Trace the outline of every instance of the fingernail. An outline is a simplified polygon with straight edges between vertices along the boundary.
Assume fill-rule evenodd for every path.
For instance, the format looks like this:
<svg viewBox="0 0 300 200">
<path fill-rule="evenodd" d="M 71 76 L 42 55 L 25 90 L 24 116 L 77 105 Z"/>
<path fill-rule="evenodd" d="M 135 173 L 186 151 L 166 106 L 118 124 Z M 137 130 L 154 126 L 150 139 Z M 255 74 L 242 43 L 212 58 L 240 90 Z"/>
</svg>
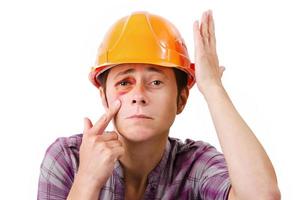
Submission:
<svg viewBox="0 0 300 200">
<path fill-rule="evenodd" d="M 118 98 L 116 101 L 115 99 L 114 106 L 117 107 L 120 105 L 120 100 Z"/>
</svg>

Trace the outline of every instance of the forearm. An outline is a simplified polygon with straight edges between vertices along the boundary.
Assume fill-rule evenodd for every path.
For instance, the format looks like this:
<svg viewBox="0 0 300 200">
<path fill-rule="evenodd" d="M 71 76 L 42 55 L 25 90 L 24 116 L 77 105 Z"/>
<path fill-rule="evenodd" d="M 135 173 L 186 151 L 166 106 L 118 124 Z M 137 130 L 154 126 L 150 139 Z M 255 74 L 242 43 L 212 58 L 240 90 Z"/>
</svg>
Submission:
<svg viewBox="0 0 300 200">
<path fill-rule="evenodd" d="M 232 103 L 227 93 L 223 87 L 218 86 L 209 89 L 204 95 L 208 105 L 221 147 L 226 160 L 233 189 L 236 196 L 242 199 L 253 199 L 253 194 L 256 198 L 260 194 L 264 197 L 279 193 L 277 186 L 277 182 L 275 172 L 271 163 L 267 155 L 262 146 L 246 123 L 239 114 Z"/>
<path fill-rule="evenodd" d="M 86 178 L 77 174 L 77 175 L 74 180 L 73 184 L 68 196 L 67 200 L 96 200 L 99 198 L 99 194 L 102 186 L 97 183 L 95 183 L 92 181 L 87 180 Z"/>
</svg>

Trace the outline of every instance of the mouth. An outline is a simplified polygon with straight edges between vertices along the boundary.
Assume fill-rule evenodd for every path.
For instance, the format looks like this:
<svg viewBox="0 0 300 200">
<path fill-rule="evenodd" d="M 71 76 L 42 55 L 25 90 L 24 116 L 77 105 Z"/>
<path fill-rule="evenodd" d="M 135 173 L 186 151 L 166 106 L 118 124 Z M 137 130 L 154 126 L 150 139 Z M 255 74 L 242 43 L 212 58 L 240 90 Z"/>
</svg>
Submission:
<svg viewBox="0 0 300 200">
<path fill-rule="evenodd" d="M 128 119 L 154 119 L 150 117 L 145 115 L 140 114 L 138 115 L 133 115 L 129 117 L 126 118 Z"/>
</svg>

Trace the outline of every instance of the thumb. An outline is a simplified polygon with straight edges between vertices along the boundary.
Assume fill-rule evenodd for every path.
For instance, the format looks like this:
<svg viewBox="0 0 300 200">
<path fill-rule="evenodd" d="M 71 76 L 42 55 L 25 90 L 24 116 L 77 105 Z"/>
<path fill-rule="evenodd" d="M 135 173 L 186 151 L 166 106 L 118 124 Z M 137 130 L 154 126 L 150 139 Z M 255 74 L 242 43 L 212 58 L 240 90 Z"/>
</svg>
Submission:
<svg viewBox="0 0 300 200">
<path fill-rule="evenodd" d="M 220 66 L 221 71 L 223 71 L 224 72 L 226 68 L 224 66 Z"/>
<path fill-rule="evenodd" d="M 226 68 L 224 66 L 220 66 L 220 70 L 219 73 L 220 71 L 220 76 L 222 76 L 224 71 L 225 71 Z"/>
<path fill-rule="evenodd" d="M 85 117 L 84 120 L 84 133 L 88 131 L 86 130 L 88 130 L 93 127 L 93 125 L 89 118 Z"/>
</svg>

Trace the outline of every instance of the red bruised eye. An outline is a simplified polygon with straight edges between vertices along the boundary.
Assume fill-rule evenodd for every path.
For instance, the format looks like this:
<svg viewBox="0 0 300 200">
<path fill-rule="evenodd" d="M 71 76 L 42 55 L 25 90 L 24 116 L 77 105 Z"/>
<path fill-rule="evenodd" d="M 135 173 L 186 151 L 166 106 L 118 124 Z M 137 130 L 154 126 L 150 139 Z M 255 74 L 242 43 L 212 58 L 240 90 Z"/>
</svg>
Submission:
<svg viewBox="0 0 300 200">
<path fill-rule="evenodd" d="M 118 86 L 126 86 L 130 83 L 127 81 L 120 81 L 118 84 Z"/>
<path fill-rule="evenodd" d="M 123 95 L 130 91 L 132 87 L 132 86 L 134 83 L 134 79 L 128 78 L 124 79 L 121 79 L 123 80 L 119 81 L 115 84 L 115 88 L 118 95 L 118 97 Z"/>
<path fill-rule="evenodd" d="M 134 83 L 134 80 L 129 78 L 125 79 L 122 79 L 124 80 L 119 81 L 114 85 L 117 87 L 125 87 L 129 86 Z"/>
</svg>

